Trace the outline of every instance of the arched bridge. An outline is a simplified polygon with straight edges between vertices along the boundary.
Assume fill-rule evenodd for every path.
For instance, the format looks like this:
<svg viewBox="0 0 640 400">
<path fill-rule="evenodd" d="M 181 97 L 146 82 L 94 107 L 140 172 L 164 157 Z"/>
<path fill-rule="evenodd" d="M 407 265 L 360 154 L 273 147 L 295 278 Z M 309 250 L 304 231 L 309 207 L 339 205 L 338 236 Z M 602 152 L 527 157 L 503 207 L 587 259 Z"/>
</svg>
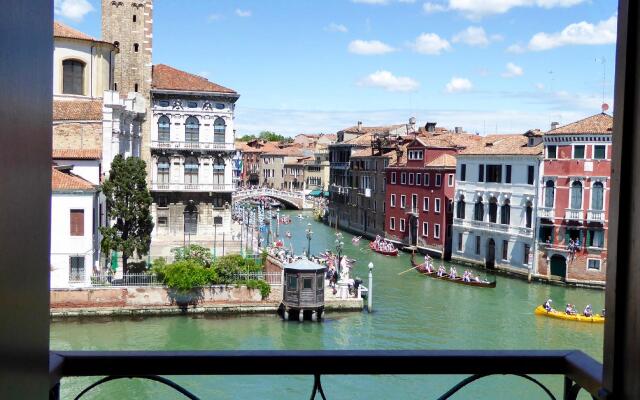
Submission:
<svg viewBox="0 0 640 400">
<path fill-rule="evenodd" d="M 301 191 L 288 191 L 265 188 L 258 188 L 254 189 L 239 189 L 234 192 L 232 198 L 234 202 L 259 197 L 270 197 L 284 203 L 288 206 L 298 209 L 305 209 L 312 208 L 312 204 L 306 201 L 305 194 Z"/>
</svg>

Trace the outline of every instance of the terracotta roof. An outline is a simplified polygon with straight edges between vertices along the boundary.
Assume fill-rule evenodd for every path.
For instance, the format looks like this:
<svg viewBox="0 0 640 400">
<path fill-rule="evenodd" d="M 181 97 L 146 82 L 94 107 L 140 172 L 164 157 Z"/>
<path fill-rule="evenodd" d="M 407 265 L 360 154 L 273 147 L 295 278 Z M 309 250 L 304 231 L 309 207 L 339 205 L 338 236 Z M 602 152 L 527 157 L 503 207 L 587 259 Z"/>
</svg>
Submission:
<svg viewBox="0 0 640 400">
<path fill-rule="evenodd" d="M 101 159 L 102 153 L 102 149 L 53 149 L 52 158 L 55 159 L 74 159 L 81 160 L 79 159 L 90 160 L 97 160 Z"/>
<path fill-rule="evenodd" d="M 425 165 L 428 168 L 456 168 L 456 157 L 449 154 L 443 154 L 438 157 Z"/>
<path fill-rule="evenodd" d="M 611 134 L 613 125 L 613 117 L 605 113 L 599 113 L 573 123 L 556 128 L 547 132 L 546 135 L 575 134 Z"/>
<path fill-rule="evenodd" d="M 84 33 L 79 31 L 59 22 L 54 21 L 54 28 L 53 32 L 54 32 L 53 36 L 56 37 L 77 39 L 84 40 L 94 41 L 98 41 L 98 40 Z"/>
<path fill-rule="evenodd" d="M 366 133 L 351 139 L 343 142 L 342 144 L 358 145 L 363 146 L 363 145 L 368 146 L 370 146 L 373 137 L 373 133 Z"/>
<path fill-rule="evenodd" d="M 464 155 L 538 155 L 542 154 L 543 144 L 541 143 L 535 146 L 527 147 L 528 139 L 525 135 L 519 134 L 513 134 L 511 135 L 490 135 L 481 138 L 481 140 L 458 153 Z"/>
<path fill-rule="evenodd" d="M 226 93 L 233 94 L 237 94 L 234 90 L 224 87 L 209 81 L 206 78 L 185 72 L 163 64 L 153 65 L 152 74 L 152 89 L 180 90 L 189 91 Z"/>
<path fill-rule="evenodd" d="M 387 133 L 398 128 L 406 126 L 403 124 L 398 124 L 396 125 L 380 126 L 366 127 L 361 125 L 359 129 L 357 125 L 355 126 L 349 127 L 338 132 L 350 133 L 353 134 L 358 134 L 381 133 Z"/>
<path fill-rule="evenodd" d="M 75 120 L 78 121 L 101 121 L 103 117 L 102 112 L 103 104 L 101 100 L 79 100 L 75 101 L 71 100 L 53 100 L 53 121 Z"/>
<path fill-rule="evenodd" d="M 74 190 L 79 191 L 92 191 L 96 190 L 96 187 L 88 181 L 70 172 L 62 171 L 52 167 L 52 191 L 67 191 Z"/>
<path fill-rule="evenodd" d="M 264 152 L 263 155 L 279 155 L 295 157 L 303 157 L 305 156 L 300 147 L 292 145 L 293 146 L 289 146 L 281 148 L 277 148 Z"/>
</svg>

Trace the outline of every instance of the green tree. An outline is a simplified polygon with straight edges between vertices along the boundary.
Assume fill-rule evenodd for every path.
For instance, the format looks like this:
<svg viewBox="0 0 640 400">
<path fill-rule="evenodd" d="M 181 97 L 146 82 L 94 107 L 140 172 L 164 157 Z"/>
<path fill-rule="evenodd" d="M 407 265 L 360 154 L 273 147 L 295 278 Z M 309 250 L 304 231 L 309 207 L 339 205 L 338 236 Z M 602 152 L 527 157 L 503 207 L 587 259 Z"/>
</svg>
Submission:
<svg viewBox="0 0 640 400">
<path fill-rule="evenodd" d="M 288 138 L 282 135 L 280 135 L 274 132 L 268 131 L 263 131 L 259 133 L 259 138 L 272 142 L 290 142 L 293 140 L 290 138 Z"/>
<path fill-rule="evenodd" d="M 255 135 L 251 134 L 252 135 L 244 135 L 238 139 L 239 141 L 246 142 L 252 141 L 253 140 L 258 138 Z"/>
<path fill-rule="evenodd" d="M 152 198 L 148 190 L 146 182 L 146 163 L 140 159 L 135 157 L 124 158 L 118 154 L 113 160 L 109 177 L 102 185 L 102 191 L 106 198 L 106 213 L 108 221 L 114 221 L 114 225 L 100 228 L 103 238 L 101 244 L 102 251 L 106 254 L 113 250 L 121 252 L 123 262 L 124 274 L 128 271 L 127 260 L 136 253 L 139 257 L 149 253 L 153 224 L 150 209 Z"/>
</svg>

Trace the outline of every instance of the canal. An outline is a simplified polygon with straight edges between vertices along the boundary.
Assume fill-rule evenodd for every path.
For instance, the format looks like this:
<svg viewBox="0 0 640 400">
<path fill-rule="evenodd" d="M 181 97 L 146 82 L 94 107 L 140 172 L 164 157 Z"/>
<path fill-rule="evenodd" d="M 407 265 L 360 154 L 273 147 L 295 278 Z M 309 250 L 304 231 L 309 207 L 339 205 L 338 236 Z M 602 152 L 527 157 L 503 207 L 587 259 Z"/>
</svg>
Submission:
<svg viewBox="0 0 640 400">
<path fill-rule="evenodd" d="M 215 350 L 238 349 L 494 349 L 579 349 L 602 361 L 603 326 L 569 322 L 534 316 L 533 308 L 551 297 L 557 307 L 573 302 L 581 310 L 588 302 L 597 310 L 602 310 L 605 292 L 528 283 L 518 279 L 498 277 L 496 289 L 474 288 L 426 278 L 413 271 L 399 274 L 410 267 L 409 255 L 402 253 L 395 259 L 371 253 L 364 238 L 357 247 L 351 243 L 351 235 L 344 233 L 344 253 L 357 261 L 352 275 L 367 281 L 369 261 L 374 263 L 374 313 L 328 313 L 323 323 L 285 323 L 274 315 L 227 317 L 200 316 L 151 317 L 136 319 L 88 319 L 51 323 L 51 348 L 58 350 Z M 329 399 L 431 399 L 442 394 L 463 377 L 456 376 L 344 376 L 340 377 L 326 376 L 322 380 Z M 203 399 L 301 399 L 309 396 L 313 385 L 312 376 L 280 377 L 176 377 L 173 379 Z M 544 398 L 542 392 L 531 384 L 514 377 L 499 376 L 474 383 L 454 398 L 529 399 Z M 297 212 L 291 212 L 293 224 L 279 227 L 281 236 L 289 230 L 293 237 L 284 241 L 299 254 L 306 249 L 307 241 L 304 232 L 310 222 L 313 233 L 310 250 L 314 253 L 334 248 L 335 230 L 312 220 L 310 212 L 304 212 L 305 219 L 296 218 Z M 179 395 L 157 384 L 133 380 L 107 383 L 89 394 L 85 398 L 174 399 Z M 71 398 L 95 379 L 76 378 L 63 380 L 63 398 Z M 562 377 L 540 377 L 558 395 L 562 388 Z"/>
</svg>

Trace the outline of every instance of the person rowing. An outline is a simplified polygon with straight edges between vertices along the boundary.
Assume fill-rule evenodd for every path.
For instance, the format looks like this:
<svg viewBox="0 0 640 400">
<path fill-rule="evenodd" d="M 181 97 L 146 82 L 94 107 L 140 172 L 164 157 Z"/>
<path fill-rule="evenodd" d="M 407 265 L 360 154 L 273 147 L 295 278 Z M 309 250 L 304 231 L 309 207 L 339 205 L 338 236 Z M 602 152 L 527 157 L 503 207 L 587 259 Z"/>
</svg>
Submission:
<svg viewBox="0 0 640 400">
<path fill-rule="evenodd" d="M 593 315 L 593 313 L 591 305 L 587 305 L 584 310 L 583 313 L 584 316 L 587 317 L 592 317 Z"/>
<path fill-rule="evenodd" d="M 438 268 L 437 275 L 439 277 L 443 277 L 446 271 L 443 265 L 442 265 Z"/>
<path fill-rule="evenodd" d="M 548 312 L 551 312 L 552 310 L 552 309 L 551 305 L 552 301 L 551 299 L 547 299 L 543 304 L 544 309 Z"/>
<path fill-rule="evenodd" d="M 455 268 L 451 266 L 449 274 L 449 278 L 454 279 L 456 279 L 456 272 L 457 272 Z"/>
<path fill-rule="evenodd" d="M 469 271 L 465 271 L 463 275 L 462 280 L 465 282 L 471 282 L 471 278 L 470 273 Z"/>
</svg>

